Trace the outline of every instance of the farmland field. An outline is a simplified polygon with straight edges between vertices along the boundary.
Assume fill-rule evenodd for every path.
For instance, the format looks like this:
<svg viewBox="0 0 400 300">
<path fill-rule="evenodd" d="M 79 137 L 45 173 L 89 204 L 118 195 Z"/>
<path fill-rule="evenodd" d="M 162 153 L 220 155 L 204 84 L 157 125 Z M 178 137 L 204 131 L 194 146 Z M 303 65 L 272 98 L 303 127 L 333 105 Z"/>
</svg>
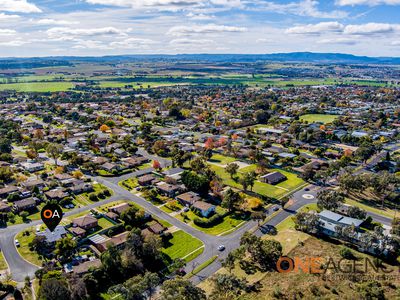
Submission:
<svg viewBox="0 0 400 300">
<path fill-rule="evenodd" d="M 72 82 L 32 82 L 30 83 L 16 83 L 4 84 L 0 84 L 0 91 L 9 90 L 14 90 L 20 92 L 55 92 L 66 91 L 74 87 Z"/>
</svg>

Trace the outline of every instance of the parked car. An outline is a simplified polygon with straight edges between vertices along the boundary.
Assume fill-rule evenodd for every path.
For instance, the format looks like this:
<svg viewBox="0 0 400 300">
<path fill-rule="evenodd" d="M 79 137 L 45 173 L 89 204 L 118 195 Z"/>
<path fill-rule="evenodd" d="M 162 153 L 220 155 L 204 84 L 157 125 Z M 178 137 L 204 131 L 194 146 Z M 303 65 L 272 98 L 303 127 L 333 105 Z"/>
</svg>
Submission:
<svg viewBox="0 0 400 300">
<path fill-rule="evenodd" d="M 16 238 L 15 243 L 16 248 L 17 247 L 20 247 L 20 244 L 18 240 Z"/>
</svg>

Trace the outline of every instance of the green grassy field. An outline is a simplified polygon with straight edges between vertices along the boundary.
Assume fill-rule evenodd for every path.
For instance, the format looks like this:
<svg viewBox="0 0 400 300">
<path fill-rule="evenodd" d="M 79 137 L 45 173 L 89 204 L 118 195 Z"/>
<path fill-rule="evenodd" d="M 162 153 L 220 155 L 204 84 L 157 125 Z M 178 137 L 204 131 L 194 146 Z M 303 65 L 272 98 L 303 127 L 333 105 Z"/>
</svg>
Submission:
<svg viewBox="0 0 400 300">
<path fill-rule="evenodd" d="M 182 258 L 186 256 L 195 251 L 198 253 L 197 249 L 203 246 L 203 242 L 181 230 L 172 233 L 173 238 L 169 240 L 169 246 L 162 249 L 162 252 L 167 255 L 168 255 L 171 260 L 178 258 Z M 194 257 L 191 258 L 194 259 Z"/>
<path fill-rule="evenodd" d="M 217 163 L 222 165 L 226 165 L 230 163 L 237 161 L 237 159 L 235 158 L 222 155 L 218 154 L 214 154 L 209 161 L 213 163 Z"/>
<path fill-rule="evenodd" d="M 35 236 L 35 227 L 31 227 L 21 232 L 16 235 L 16 239 L 19 241 L 20 245 L 17 249 L 20 255 L 26 260 L 31 263 L 36 265 L 41 266 L 44 261 L 44 259 L 35 252 L 37 251 L 31 251 L 29 245 L 33 240 Z"/>
<path fill-rule="evenodd" d="M 289 179 L 276 185 L 272 185 L 256 181 L 253 188 L 253 191 L 261 195 L 273 198 L 279 198 L 298 187 L 305 183 L 304 181 L 295 174 L 279 169 L 271 169 L 270 172 L 278 171 L 285 175 Z M 224 168 L 219 166 L 214 165 L 210 165 L 211 169 L 212 169 L 216 172 L 218 176 L 222 178 L 224 184 L 231 186 L 235 188 L 242 189 L 241 185 L 233 180 L 228 173 L 226 173 Z M 247 172 L 255 171 L 257 165 L 251 165 L 241 169 L 238 172 L 243 174 Z"/>
<path fill-rule="evenodd" d="M 14 90 L 20 92 L 55 92 L 66 91 L 72 88 L 73 88 L 73 83 L 69 82 L 33 82 L 29 83 L 18 83 L 4 84 L 0 84 L 0 91 L 9 90 Z"/>
<path fill-rule="evenodd" d="M 311 123 L 322 123 L 324 124 L 331 123 L 339 117 L 337 115 L 321 114 L 307 114 L 300 117 L 300 119 L 301 121 Z"/>
<path fill-rule="evenodd" d="M 5 260 L 2 252 L 1 251 L 0 249 L 0 270 L 4 270 L 8 269 L 8 266 Z"/>
<path fill-rule="evenodd" d="M 223 221 L 220 223 L 214 226 L 207 228 L 198 226 L 194 224 L 193 220 L 198 217 L 194 212 L 190 211 L 189 210 L 186 214 L 187 218 L 184 222 L 184 218 L 179 214 L 175 216 L 176 218 L 205 233 L 212 235 L 220 235 L 228 231 L 230 231 L 234 230 L 238 228 L 246 222 L 246 221 L 239 217 L 232 215 L 225 216 Z M 218 212 L 218 207 L 217 210 Z"/>
</svg>

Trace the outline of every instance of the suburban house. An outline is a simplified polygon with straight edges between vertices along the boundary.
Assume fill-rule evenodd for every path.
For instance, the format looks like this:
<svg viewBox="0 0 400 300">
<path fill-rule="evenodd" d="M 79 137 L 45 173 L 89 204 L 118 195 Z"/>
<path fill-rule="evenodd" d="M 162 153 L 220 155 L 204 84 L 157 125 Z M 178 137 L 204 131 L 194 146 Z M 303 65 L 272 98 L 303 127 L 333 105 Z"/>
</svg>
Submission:
<svg viewBox="0 0 400 300">
<path fill-rule="evenodd" d="M 29 199 L 18 200 L 20 201 L 15 201 L 13 204 L 13 208 L 15 212 L 27 211 L 32 210 L 35 208 L 36 208 L 36 203 L 35 199 L 31 198 L 27 198 Z"/>
<path fill-rule="evenodd" d="M 34 163 L 24 162 L 26 163 L 21 163 L 21 166 L 27 171 L 33 173 L 33 172 L 37 172 L 43 170 L 45 168 L 43 163 Z"/>
<path fill-rule="evenodd" d="M 86 230 L 80 227 L 71 227 L 67 229 L 74 235 L 82 238 L 82 237 L 86 236 Z"/>
<path fill-rule="evenodd" d="M 337 234 L 336 230 L 336 226 L 354 226 L 357 230 L 363 222 L 363 220 L 352 218 L 327 210 L 323 210 L 323 211 L 318 214 L 318 215 L 320 219 L 320 226 L 322 229 L 323 233 L 332 236 L 336 236 Z"/>
<path fill-rule="evenodd" d="M 5 188 L 0 189 L 0 197 L 2 198 L 6 198 L 11 194 L 19 193 L 19 191 L 18 187 L 14 186 L 6 186 L 8 187 L 3 187 Z"/>
<path fill-rule="evenodd" d="M 191 207 L 199 211 L 202 216 L 207 218 L 215 212 L 215 206 L 209 203 L 202 201 L 196 201 Z"/>
<path fill-rule="evenodd" d="M 124 245 L 130 233 L 127 231 L 110 238 L 102 235 L 98 235 L 98 234 L 90 238 L 90 240 L 101 253 L 106 251 L 109 245 L 114 245 L 112 246 L 120 247 Z"/>
<path fill-rule="evenodd" d="M 44 231 L 42 231 L 35 234 L 38 236 L 44 236 L 46 241 L 48 245 L 53 245 L 59 240 L 67 236 L 67 232 L 64 227 L 64 226 L 59 225 L 59 227 L 58 225 L 52 233 L 47 227 Z"/>
<path fill-rule="evenodd" d="M 117 215 L 118 216 L 119 216 L 124 212 L 130 208 L 130 205 L 127 203 L 123 203 L 116 205 L 109 208 L 108 207 L 108 211 Z"/>
<path fill-rule="evenodd" d="M 264 175 L 260 177 L 260 181 L 266 183 L 273 185 L 277 184 L 283 181 L 287 180 L 287 177 L 281 173 L 276 171 L 277 172 L 272 172 L 268 174 Z"/>
<path fill-rule="evenodd" d="M 68 193 L 65 192 L 61 189 L 57 189 L 55 190 L 51 190 L 47 192 L 45 192 L 46 197 L 50 200 L 57 200 L 57 201 L 61 200 L 66 197 L 69 196 Z"/>
<path fill-rule="evenodd" d="M 189 192 L 176 196 L 176 200 L 177 200 L 183 205 L 188 207 L 193 205 L 196 201 L 200 201 L 201 199 L 201 197 L 196 193 L 189 191 L 191 192 Z"/>
<path fill-rule="evenodd" d="M 84 215 L 86 216 L 79 217 L 73 220 L 72 222 L 73 226 L 78 227 L 79 227 L 86 230 L 94 228 L 98 226 L 98 220 L 94 217 L 90 215 Z"/>
<path fill-rule="evenodd" d="M 156 185 L 156 187 L 159 193 L 168 197 L 172 198 L 176 197 L 174 196 L 181 191 L 181 187 L 177 185 L 169 184 L 168 184 L 164 182 L 160 182 L 160 183 Z"/>
<path fill-rule="evenodd" d="M 138 182 L 139 185 L 144 186 L 148 186 L 152 184 L 154 180 L 156 180 L 154 176 L 150 174 L 148 174 L 137 178 Z"/>
<path fill-rule="evenodd" d="M 11 210 L 11 206 L 10 206 L 5 203 L 1 201 L 0 202 L 0 212 L 10 212 Z"/>
<path fill-rule="evenodd" d="M 102 264 L 100 259 L 92 259 L 94 260 L 89 260 L 78 265 L 73 267 L 73 273 L 79 276 L 82 276 L 89 272 L 90 270 L 95 269 L 101 267 Z"/>
</svg>

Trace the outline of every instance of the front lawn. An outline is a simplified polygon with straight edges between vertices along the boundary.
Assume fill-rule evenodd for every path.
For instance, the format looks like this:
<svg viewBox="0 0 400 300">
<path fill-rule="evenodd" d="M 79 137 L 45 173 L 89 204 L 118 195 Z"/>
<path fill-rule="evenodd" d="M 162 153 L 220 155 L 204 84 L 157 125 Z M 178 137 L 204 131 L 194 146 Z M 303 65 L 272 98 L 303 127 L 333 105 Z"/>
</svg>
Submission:
<svg viewBox="0 0 400 300">
<path fill-rule="evenodd" d="M 118 185 L 125 189 L 129 190 L 127 191 L 131 191 L 134 190 L 137 186 L 138 188 L 138 182 L 136 177 L 133 177 L 119 182 Z"/>
<path fill-rule="evenodd" d="M 211 227 L 201 227 L 193 223 L 194 218 L 200 218 L 193 212 L 190 209 L 187 213 L 183 213 L 187 217 L 182 216 L 182 213 L 176 215 L 175 217 L 181 221 L 205 233 L 212 235 L 220 235 L 228 231 L 234 230 L 244 224 L 248 220 L 233 214 L 225 216 L 222 222 Z M 205 219 L 207 218 L 202 218 Z"/>
<path fill-rule="evenodd" d="M 172 260 L 179 258 L 183 258 L 194 252 L 198 253 L 200 256 L 200 252 L 196 250 L 203 246 L 203 243 L 189 234 L 181 230 L 172 233 L 172 237 L 162 249 L 162 252 L 168 256 Z M 192 259 L 196 258 L 192 256 Z"/>
<path fill-rule="evenodd" d="M 75 196 L 75 198 L 72 202 L 77 206 L 79 207 L 88 205 L 93 203 L 95 203 L 89 199 L 90 195 L 94 194 L 98 196 L 98 195 L 103 193 L 108 190 L 111 196 L 112 194 L 112 190 L 108 189 L 107 187 L 103 185 L 98 183 L 94 183 L 93 186 L 93 191 L 91 192 L 86 192 Z M 103 200 L 108 197 L 104 196 L 103 197 L 103 198 L 98 197 L 98 201 Z"/>
<path fill-rule="evenodd" d="M 29 245 L 33 240 L 36 235 L 35 232 L 35 228 L 37 227 L 31 227 L 21 232 L 16 235 L 16 239 L 19 241 L 20 245 L 17 249 L 20 255 L 26 260 L 31 263 L 36 265 L 41 266 L 45 259 L 41 256 L 35 251 L 31 251 Z"/>
</svg>

